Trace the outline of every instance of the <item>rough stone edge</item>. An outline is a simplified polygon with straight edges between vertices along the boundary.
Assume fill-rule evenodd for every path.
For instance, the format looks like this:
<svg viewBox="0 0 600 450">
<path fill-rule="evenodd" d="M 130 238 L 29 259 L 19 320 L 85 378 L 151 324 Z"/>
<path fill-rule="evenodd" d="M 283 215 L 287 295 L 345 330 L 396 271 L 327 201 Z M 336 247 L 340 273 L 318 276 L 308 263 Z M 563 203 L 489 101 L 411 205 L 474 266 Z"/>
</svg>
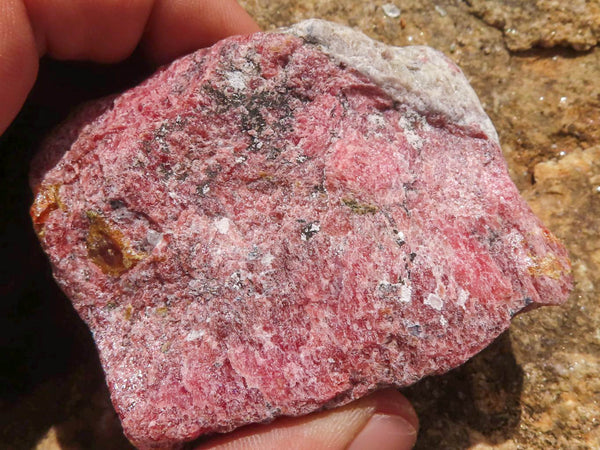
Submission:
<svg viewBox="0 0 600 450">
<path fill-rule="evenodd" d="M 362 33 L 346 26 L 318 19 L 310 19 L 277 31 L 283 33 L 289 33 L 317 46 L 332 59 L 356 70 L 367 77 L 395 100 L 402 103 L 408 104 L 420 113 L 428 116 L 433 114 L 443 116 L 447 122 L 454 124 L 471 132 L 482 132 L 489 138 L 499 143 L 495 128 L 481 105 L 477 95 L 460 69 L 442 53 L 427 46 L 414 46 L 400 47 L 390 46 L 374 40 Z"/>
</svg>

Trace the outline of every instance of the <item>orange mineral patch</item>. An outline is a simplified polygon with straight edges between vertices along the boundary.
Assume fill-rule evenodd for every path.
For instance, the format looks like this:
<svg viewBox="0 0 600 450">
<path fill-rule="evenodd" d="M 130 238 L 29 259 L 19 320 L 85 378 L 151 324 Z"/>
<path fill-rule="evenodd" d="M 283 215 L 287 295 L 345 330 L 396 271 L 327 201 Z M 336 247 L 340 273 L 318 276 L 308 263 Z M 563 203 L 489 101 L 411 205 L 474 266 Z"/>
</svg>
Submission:
<svg viewBox="0 0 600 450">
<path fill-rule="evenodd" d="M 535 277 L 546 276 L 555 279 L 559 279 L 565 275 L 565 267 L 561 263 L 561 261 L 554 254 L 549 254 L 542 258 L 538 257 L 532 256 L 533 265 L 530 266 L 528 270 L 531 275 Z"/>
<path fill-rule="evenodd" d="M 121 231 L 112 227 L 97 213 L 88 211 L 87 215 L 90 221 L 90 226 L 86 242 L 89 258 L 106 274 L 113 276 L 119 276 L 134 267 L 144 256 L 144 255 L 135 251 Z"/>
<path fill-rule="evenodd" d="M 30 215 L 33 221 L 37 233 L 43 235 L 43 226 L 51 212 L 59 208 L 63 209 L 64 207 L 61 202 L 59 196 L 59 191 L 60 185 L 53 184 L 51 185 L 44 185 L 40 186 L 30 210 Z"/>
</svg>

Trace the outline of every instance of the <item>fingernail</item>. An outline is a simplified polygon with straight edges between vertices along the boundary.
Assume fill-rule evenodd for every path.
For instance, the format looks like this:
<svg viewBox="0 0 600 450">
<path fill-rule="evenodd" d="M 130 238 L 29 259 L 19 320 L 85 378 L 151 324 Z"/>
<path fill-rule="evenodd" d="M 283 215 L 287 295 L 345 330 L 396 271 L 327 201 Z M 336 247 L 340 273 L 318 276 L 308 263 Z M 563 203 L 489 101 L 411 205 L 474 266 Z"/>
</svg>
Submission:
<svg viewBox="0 0 600 450">
<path fill-rule="evenodd" d="M 400 392 L 392 388 L 377 391 L 373 396 L 376 413 L 400 416 L 409 422 L 416 430 L 418 427 L 418 417 L 411 403 Z"/>
<path fill-rule="evenodd" d="M 347 450 L 368 450 L 372 449 L 385 450 L 407 450 L 413 448 L 417 437 L 418 419 L 412 405 L 397 391 L 389 389 L 374 394 L 375 410 L 374 414 L 355 438 Z"/>
</svg>

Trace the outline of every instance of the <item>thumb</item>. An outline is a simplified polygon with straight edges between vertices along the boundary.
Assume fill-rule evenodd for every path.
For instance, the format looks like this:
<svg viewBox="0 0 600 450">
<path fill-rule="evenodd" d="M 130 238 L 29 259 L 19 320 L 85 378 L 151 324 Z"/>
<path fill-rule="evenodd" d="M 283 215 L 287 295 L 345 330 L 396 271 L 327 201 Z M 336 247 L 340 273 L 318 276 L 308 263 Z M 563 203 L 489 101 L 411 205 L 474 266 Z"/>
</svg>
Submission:
<svg viewBox="0 0 600 450">
<path fill-rule="evenodd" d="M 406 398 L 394 389 L 386 389 L 339 408 L 296 418 L 284 417 L 270 424 L 251 425 L 201 444 L 196 450 L 250 450 L 259 449 L 314 450 L 318 449 L 335 450 L 364 450 L 376 448 L 380 450 L 407 450 L 412 448 L 416 442 L 418 423 L 416 413 Z"/>
</svg>

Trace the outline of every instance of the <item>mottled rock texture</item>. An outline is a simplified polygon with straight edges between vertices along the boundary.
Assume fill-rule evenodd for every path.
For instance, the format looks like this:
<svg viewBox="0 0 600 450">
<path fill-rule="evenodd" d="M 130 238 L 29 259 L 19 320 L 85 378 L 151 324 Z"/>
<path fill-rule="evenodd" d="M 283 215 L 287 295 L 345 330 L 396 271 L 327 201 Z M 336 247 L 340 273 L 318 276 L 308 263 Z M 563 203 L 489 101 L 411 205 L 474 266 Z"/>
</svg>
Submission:
<svg viewBox="0 0 600 450">
<path fill-rule="evenodd" d="M 552 0 L 524 1 L 506 0 L 501 1 L 469 0 L 472 10 L 487 23 L 503 31 L 506 44 L 509 49 L 515 51 L 523 51 L 537 46 L 545 48 L 559 46 L 568 46 L 578 50 L 588 50 L 597 45 L 600 38 L 600 3 L 596 0 L 575 0 L 567 2 Z"/>
<path fill-rule="evenodd" d="M 586 20 L 589 25 L 595 22 L 598 0 L 586 2 L 587 15 L 574 9 L 583 2 L 510 1 L 406 0 L 394 2 L 401 10 L 400 17 L 389 17 L 383 7 L 390 1 L 328 0 L 282 0 L 276 3 L 266 3 L 261 0 L 240 1 L 266 30 L 312 17 L 321 17 L 352 25 L 376 39 L 395 45 L 425 44 L 443 51 L 465 72 L 496 127 L 511 176 L 534 210 L 568 247 L 574 267 L 575 289 L 569 301 L 559 308 L 544 308 L 515 318 L 509 332 L 503 335 L 503 345 L 491 347 L 457 370 L 444 376 L 427 379 L 404 391 L 413 402 L 422 421 L 416 449 L 447 448 L 522 448 L 544 450 L 548 448 L 600 448 L 600 395 L 595 381 L 573 374 L 587 366 L 593 367 L 600 356 L 600 311 L 597 291 L 600 284 L 600 266 L 594 256 L 600 245 L 599 183 L 593 175 L 586 179 L 580 171 L 578 158 L 568 159 L 560 167 L 571 166 L 557 178 L 539 178 L 552 172 L 536 170 L 538 164 L 557 163 L 570 155 L 579 155 L 600 144 L 600 49 L 597 44 L 587 51 L 578 51 L 568 44 L 549 46 L 550 41 L 535 43 L 537 36 L 566 35 L 566 29 L 574 30 Z M 501 27 L 491 25 L 475 7 L 484 8 L 496 15 L 505 14 L 519 34 L 533 44 L 530 48 L 511 49 Z M 541 8 L 547 9 L 553 4 L 559 15 L 545 15 Z M 540 13 L 521 14 L 536 7 Z M 588 25 L 581 30 L 590 37 Z M 590 174 L 598 173 L 592 165 Z"/>
<path fill-rule="evenodd" d="M 95 336 L 115 408 L 130 439 L 140 447 L 175 445 L 211 431 L 227 431 L 241 425 L 343 404 L 383 385 L 406 386 L 429 374 L 442 373 L 458 365 L 490 343 L 522 308 L 563 302 L 570 289 L 569 264 L 564 247 L 536 220 L 509 178 L 494 129 L 459 69 L 448 59 L 427 47 L 391 48 L 372 42 L 362 34 L 324 22 L 310 21 L 281 32 L 230 39 L 179 60 L 135 89 L 87 108 L 50 137 L 32 175 L 37 198 L 31 210 L 35 226 L 54 267 L 55 277 Z"/>
</svg>

